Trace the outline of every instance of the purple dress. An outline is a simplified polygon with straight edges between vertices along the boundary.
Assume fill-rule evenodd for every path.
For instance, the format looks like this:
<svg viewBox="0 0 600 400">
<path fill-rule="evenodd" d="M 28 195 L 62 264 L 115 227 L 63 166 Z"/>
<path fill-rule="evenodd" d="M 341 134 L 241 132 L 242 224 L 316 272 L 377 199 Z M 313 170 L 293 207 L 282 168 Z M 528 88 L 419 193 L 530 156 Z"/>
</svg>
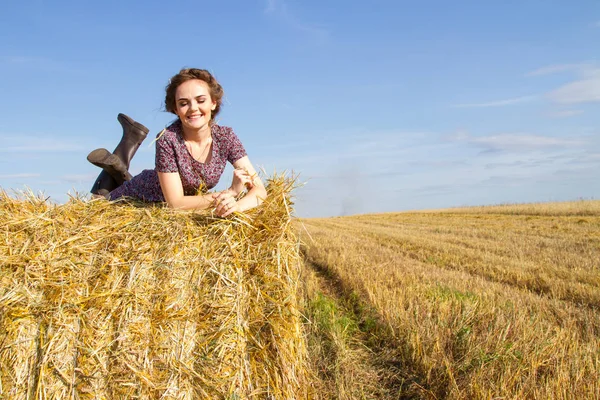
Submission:
<svg viewBox="0 0 600 400">
<path fill-rule="evenodd" d="M 182 182 L 184 195 L 196 195 L 202 183 L 208 190 L 216 186 L 228 161 L 232 164 L 247 154 L 241 142 L 231 128 L 213 124 L 211 128 L 212 142 L 212 153 L 208 163 L 202 163 L 194 159 L 186 148 L 182 133 L 182 123 L 178 120 L 166 128 L 164 132 L 156 141 L 155 169 L 145 170 L 110 193 L 110 199 L 114 200 L 121 197 L 130 197 L 149 202 L 165 202 L 158 178 L 157 172 L 165 172 L 169 173 L 178 172 Z"/>
</svg>

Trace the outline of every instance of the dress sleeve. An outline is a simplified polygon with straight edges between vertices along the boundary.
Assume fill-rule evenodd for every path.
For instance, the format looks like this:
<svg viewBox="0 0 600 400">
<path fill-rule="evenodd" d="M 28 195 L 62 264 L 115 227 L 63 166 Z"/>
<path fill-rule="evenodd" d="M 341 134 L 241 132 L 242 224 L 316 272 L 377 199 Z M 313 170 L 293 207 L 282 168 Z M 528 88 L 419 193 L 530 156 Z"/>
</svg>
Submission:
<svg viewBox="0 0 600 400">
<path fill-rule="evenodd" d="M 177 165 L 174 145 L 173 141 L 169 140 L 168 139 L 167 135 L 164 135 L 156 141 L 155 164 L 155 170 L 158 172 L 168 173 L 179 172 Z"/>
<path fill-rule="evenodd" d="M 227 157 L 228 161 L 232 164 L 241 158 L 247 155 L 246 150 L 237 136 L 231 128 L 228 128 L 226 133 L 227 151 Z"/>
</svg>

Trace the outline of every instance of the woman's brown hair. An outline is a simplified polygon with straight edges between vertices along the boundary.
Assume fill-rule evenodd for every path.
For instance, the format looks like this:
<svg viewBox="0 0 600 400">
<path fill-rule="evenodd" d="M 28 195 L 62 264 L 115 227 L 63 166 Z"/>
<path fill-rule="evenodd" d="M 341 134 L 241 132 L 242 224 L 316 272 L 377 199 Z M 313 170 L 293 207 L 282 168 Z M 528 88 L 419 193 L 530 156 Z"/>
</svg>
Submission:
<svg viewBox="0 0 600 400">
<path fill-rule="evenodd" d="M 165 100 L 165 107 L 166 111 L 176 114 L 176 101 L 175 96 L 177 88 L 183 83 L 190 80 L 198 79 L 207 83 L 212 100 L 216 103 L 216 108 L 212 111 L 211 120 L 211 124 L 221 108 L 224 92 L 222 87 L 210 72 L 206 70 L 194 68 L 186 68 L 180 70 L 180 72 L 172 77 L 165 89 L 166 93 Z"/>
</svg>

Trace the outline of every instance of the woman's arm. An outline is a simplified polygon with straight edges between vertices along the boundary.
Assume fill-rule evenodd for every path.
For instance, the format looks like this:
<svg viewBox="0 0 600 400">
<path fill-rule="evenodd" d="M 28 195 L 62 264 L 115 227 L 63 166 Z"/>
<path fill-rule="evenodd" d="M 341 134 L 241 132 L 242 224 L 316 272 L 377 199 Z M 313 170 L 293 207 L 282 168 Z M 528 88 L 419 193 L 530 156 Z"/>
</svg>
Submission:
<svg viewBox="0 0 600 400">
<path fill-rule="evenodd" d="M 158 177 L 165 200 L 170 207 L 185 210 L 196 209 L 200 210 L 209 208 L 214 205 L 217 215 L 224 217 L 229 215 L 234 212 L 245 211 L 261 204 L 267 196 L 266 190 L 262 181 L 256 172 L 248 157 L 245 156 L 233 163 L 234 168 L 245 171 L 248 178 L 250 178 L 246 180 L 251 182 L 249 190 L 245 196 L 237 202 L 235 198 L 237 193 L 231 188 L 220 192 L 203 195 L 186 196 L 183 191 L 183 187 L 179 173 L 172 173 L 158 172 Z"/>
<path fill-rule="evenodd" d="M 237 202 L 240 207 L 240 211 L 244 211 L 255 207 L 261 204 L 267 196 L 266 190 L 262 181 L 255 170 L 247 155 L 238 160 L 233 164 L 234 168 L 245 170 L 252 180 L 252 184 L 247 194 Z"/>
<path fill-rule="evenodd" d="M 236 211 L 245 211 L 255 207 L 261 204 L 267 196 L 266 190 L 262 181 L 259 177 L 249 159 L 247 155 L 232 163 L 235 169 L 245 171 L 251 183 L 248 191 L 244 197 L 238 201 L 235 200 L 235 193 L 231 190 L 225 191 L 218 194 L 215 199 L 215 212 L 220 216 L 225 217 Z"/>
<path fill-rule="evenodd" d="M 160 184 L 165 200 L 170 207 L 183 210 L 198 209 L 200 210 L 209 208 L 214 202 L 217 195 L 224 192 L 202 195 L 186 196 L 183 191 L 183 187 L 180 176 L 178 172 L 171 173 L 157 172 Z"/>
</svg>

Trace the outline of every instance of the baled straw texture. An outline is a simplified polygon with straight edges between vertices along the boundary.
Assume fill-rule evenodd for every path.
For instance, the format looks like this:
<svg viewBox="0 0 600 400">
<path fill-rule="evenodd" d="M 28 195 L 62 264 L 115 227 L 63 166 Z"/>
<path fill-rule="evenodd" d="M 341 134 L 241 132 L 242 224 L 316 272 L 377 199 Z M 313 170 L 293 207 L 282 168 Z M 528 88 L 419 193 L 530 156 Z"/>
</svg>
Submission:
<svg viewBox="0 0 600 400">
<path fill-rule="evenodd" d="M 21 399 L 49 399 L 53 398 L 108 399 L 130 398 L 149 399 L 248 398 L 293 399 L 306 397 L 306 352 L 298 306 L 299 262 L 297 240 L 290 225 L 290 196 L 294 181 L 277 175 L 268 181 L 269 196 L 263 205 L 246 214 L 224 219 L 213 217 L 208 213 L 174 211 L 160 206 L 73 199 L 66 205 L 53 205 L 32 196 L 16 199 L 0 193 L 0 398 Z"/>
</svg>

